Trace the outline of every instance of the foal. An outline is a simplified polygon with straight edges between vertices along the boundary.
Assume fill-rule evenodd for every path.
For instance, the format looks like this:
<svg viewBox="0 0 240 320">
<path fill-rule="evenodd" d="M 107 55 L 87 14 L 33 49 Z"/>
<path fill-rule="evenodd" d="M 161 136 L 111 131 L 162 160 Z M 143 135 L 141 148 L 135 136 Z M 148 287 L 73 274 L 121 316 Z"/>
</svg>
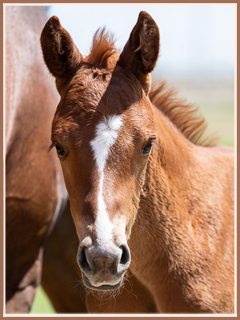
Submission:
<svg viewBox="0 0 240 320">
<path fill-rule="evenodd" d="M 191 112 L 190 107 L 175 101 L 162 85 L 150 94 L 150 73 L 155 66 L 159 51 L 159 30 L 153 19 L 145 12 L 141 12 L 122 53 L 118 54 L 111 37 L 102 32 L 95 34 L 90 55 L 83 58 L 68 33 L 61 25 L 57 17 L 49 19 L 41 35 L 42 50 L 46 64 L 56 80 L 56 85 L 61 97 L 52 124 L 52 146 L 55 146 L 60 160 L 70 201 L 71 211 L 80 243 L 77 258 L 85 286 L 95 290 L 113 290 L 121 286 L 125 272 L 128 268 L 153 295 L 159 312 L 210 312 L 229 313 L 234 311 L 234 157 L 233 150 L 223 147 L 198 145 L 197 141 L 204 130 L 204 123 Z"/>
</svg>

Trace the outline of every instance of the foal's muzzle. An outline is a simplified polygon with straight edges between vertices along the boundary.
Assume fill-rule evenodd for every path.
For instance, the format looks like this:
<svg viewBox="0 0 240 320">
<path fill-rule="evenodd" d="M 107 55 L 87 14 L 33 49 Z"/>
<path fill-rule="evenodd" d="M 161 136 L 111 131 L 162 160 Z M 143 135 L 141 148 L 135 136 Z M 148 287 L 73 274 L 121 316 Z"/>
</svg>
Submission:
<svg viewBox="0 0 240 320">
<path fill-rule="evenodd" d="M 128 246 L 125 244 L 119 247 L 114 244 L 106 245 L 104 247 L 100 245 L 90 246 L 85 246 L 83 241 L 79 248 L 78 257 L 78 261 L 82 274 L 84 283 L 88 288 L 96 290 L 113 290 L 118 288 L 122 283 L 124 273 L 129 266 L 130 262 L 130 252 Z"/>
</svg>

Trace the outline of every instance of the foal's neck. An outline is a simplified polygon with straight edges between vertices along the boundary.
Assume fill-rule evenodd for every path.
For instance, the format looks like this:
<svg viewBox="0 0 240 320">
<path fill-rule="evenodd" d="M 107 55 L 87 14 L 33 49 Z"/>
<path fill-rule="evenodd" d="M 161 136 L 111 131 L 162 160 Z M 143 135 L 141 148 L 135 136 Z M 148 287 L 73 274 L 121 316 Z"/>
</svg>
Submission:
<svg viewBox="0 0 240 320">
<path fill-rule="evenodd" d="M 155 197 L 159 205 L 155 207 L 158 213 L 157 216 L 162 215 L 173 216 L 177 219 L 181 220 L 182 224 L 188 221 L 189 215 L 189 205 L 192 200 L 193 194 L 197 185 L 196 181 L 200 179 L 199 172 L 202 169 L 198 159 L 198 153 L 204 152 L 204 147 L 200 147 L 193 144 L 172 124 L 168 118 L 167 118 L 157 110 L 154 110 L 155 113 L 156 125 L 158 139 L 150 159 L 146 174 L 146 181 L 143 190 L 153 197 Z"/>
<path fill-rule="evenodd" d="M 165 312 L 172 310 L 195 312 L 208 311 L 208 304 L 202 294 L 205 290 L 208 298 L 217 299 L 214 295 L 215 283 L 225 283 L 216 290 L 224 290 L 229 284 L 224 279 L 224 272 L 229 269 L 231 276 L 233 273 L 231 262 L 227 254 L 233 254 L 233 207 L 234 199 L 233 174 L 234 160 L 232 151 L 222 147 L 203 147 L 194 145 L 189 141 L 160 113 L 154 109 L 157 129 L 157 142 L 152 150 L 147 167 L 144 186 L 141 194 L 138 212 L 130 240 L 130 247 L 133 251 L 131 269 L 155 294 L 159 303 L 159 308 Z M 214 272 L 216 268 L 214 262 L 219 260 L 218 272 Z M 202 306 L 194 303 L 203 299 Z M 229 281 L 234 281 L 232 275 Z M 219 275 L 223 276 L 219 282 Z M 207 285 L 211 282 L 211 286 Z"/>
<path fill-rule="evenodd" d="M 139 211 L 137 220 L 137 224 L 144 223 L 144 228 L 149 235 L 149 243 L 158 247 L 165 248 L 169 245 L 175 250 L 179 251 L 181 247 L 189 244 L 191 237 L 196 235 L 192 225 L 193 220 L 201 223 L 201 213 L 208 212 L 209 203 L 205 200 L 207 192 L 205 182 L 211 180 L 210 167 L 206 166 L 207 161 L 211 161 L 211 152 L 209 153 L 208 148 L 197 146 L 193 144 L 176 128 L 172 124 L 165 116 L 161 114 L 158 110 L 154 109 L 157 131 L 157 141 L 153 148 L 147 168 L 145 183 L 142 192 Z M 158 238 L 158 242 L 154 241 L 154 238 Z M 152 234 L 152 244 L 150 238 Z"/>
</svg>

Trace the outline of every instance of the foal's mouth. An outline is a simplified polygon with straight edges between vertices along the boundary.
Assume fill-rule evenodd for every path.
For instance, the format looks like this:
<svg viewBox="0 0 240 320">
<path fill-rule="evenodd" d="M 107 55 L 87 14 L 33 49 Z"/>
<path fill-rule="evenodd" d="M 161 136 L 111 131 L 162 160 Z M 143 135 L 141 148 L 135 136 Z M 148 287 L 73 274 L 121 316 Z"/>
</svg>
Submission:
<svg viewBox="0 0 240 320">
<path fill-rule="evenodd" d="M 93 290 L 100 291 L 110 291 L 118 289 L 122 284 L 123 280 L 123 276 L 117 284 L 112 285 L 108 284 L 97 286 L 92 285 L 87 277 L 83 274 L 82 273 L 83 282 L 86 287 Z"/>
</svg>

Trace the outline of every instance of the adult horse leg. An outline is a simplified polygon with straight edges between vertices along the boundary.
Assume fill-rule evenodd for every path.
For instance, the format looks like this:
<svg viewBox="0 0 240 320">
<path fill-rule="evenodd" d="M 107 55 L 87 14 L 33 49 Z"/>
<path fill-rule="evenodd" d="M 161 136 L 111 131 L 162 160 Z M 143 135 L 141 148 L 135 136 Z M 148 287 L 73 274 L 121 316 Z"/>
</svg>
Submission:
<svg viewBox="0 0 240 320">
<path fill-rule="evenodd" d="M 40 281 L 41 272 L 42 258 L 42 250 L 40 250 L 37 258 L 29 268 L 24 274 L 18 285 L 18 289 L 10 287 L 6 287 L 6 296 L 7 300 L 6 309 L 6 313 L 27 313 L 30 309 L 32 305 L 36 290 L 36 288 Z"/>
<path fill-rule="evenodd" d="M 37 286 L 40 281 L 41 272 L 42 256 L 42 252 L 41 250 L 37 259 L 36 259 L 31 267 L 25 275 L 20 284 L 18 290 L 10 291 L 10 298 L 7 302 L 6 307 L 6 313 L 15 314 L 28 313 L 31 308 L 34 298 L 36 291 Z"/>
</svg>

